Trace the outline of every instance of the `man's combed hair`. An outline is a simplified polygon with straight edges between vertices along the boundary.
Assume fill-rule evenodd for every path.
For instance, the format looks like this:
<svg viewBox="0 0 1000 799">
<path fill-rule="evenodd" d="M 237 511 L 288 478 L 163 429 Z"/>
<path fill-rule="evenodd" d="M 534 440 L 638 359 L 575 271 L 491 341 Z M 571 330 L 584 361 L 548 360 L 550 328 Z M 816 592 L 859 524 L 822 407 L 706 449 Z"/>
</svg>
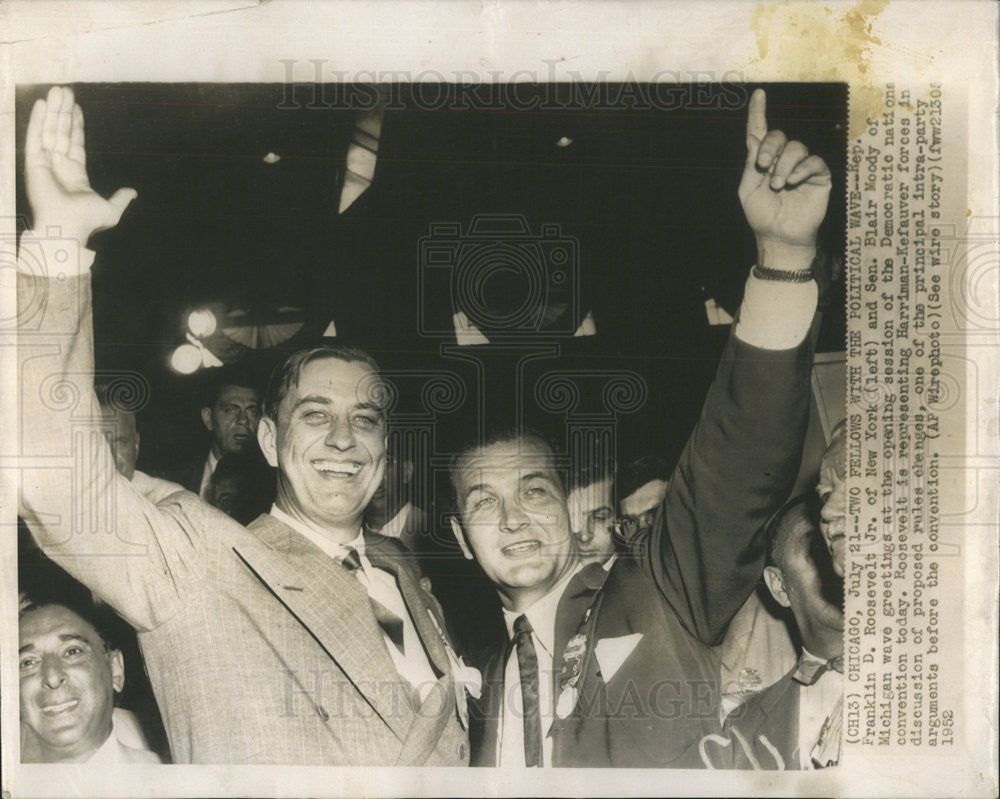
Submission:
<svg viewBox="0 0 1000 799">
<path fill-rule="evenodd" d="M 260 393 L 260 376 L 247 365 L 228 364 L 216 370 L 209 370 L 205 376 L 206 382 L 202 391 L 202 407 L 213 408 L 218 400 L 223 389 L 230 386 L 248 388 Z"/>
<path fill-rule="evenodd" d="M 795 522 L 801 520 L 814 527 L 818 535 L 820 502 L 814 491 L 810 491 L 792 498 L 775 513 L 765 527 L 766 557 L 768 565 L 773 565 L 783 569 L 791 542 L 791 533 L 795 527 Z"/>
<path fill-rule="evenodd" d="M 610 459 L 596 458 L 585 463 L 574 464 L 569 473 L 567 486 L 569 491 L 581 488 L 585 488 L 599 482 L 608 481 L 615 482 L 616 467 L 614 461 Z"/>
<path fill-rule="evenodd" d="M 545 450 L 549 463 L 556 475 L 561 489 L 566 492 L 566 478 L 558 467 L 556 460 L 555 449 L 550 440 L 538 431 L 531 428 L 504 427 L 490 430 L 482 441 L 470 443 L 452 457 L 450 465 L 450 480 L 453 492 L 454 508 L 460 511 L 460 503 L 458 479 L 465 462 L 480 451 L 499 444 L 518 443 L 523 448 L 533 445 Z"/>
<path fill-rule="evenodd" d="M 263 404 L 263 414 L 275 421 L 282 401 L 292 387 L 297 387 L 303 370 L 309 363 L 326 358 L 332 358 L 347 362 L 361 362 L 371 368 L 376 376 L 380 375 L 380 369 L 374 358 L 362 349 L 354 347 L 337 345 L 324 345 L 297 351 L 276 367 L 270 376 Z"/>
<path fill-rule="evenodd" d="M 34 586 L 24 593 L 18 616 L 19 620 L 26 614 L 49 606 L 59 606 L 67 608 L 92 626 L 101 638 L 107 650 L 119 649 L 122 622 L 108 606 L 95 602 L 90 591 L 69 578 L 56 577 Z"/>
<path fill-rule="evenodd" d="M 668 481 L 670 477 L 670 469 L 665 459 L 656 455 L 645 455 L 628 463 L 621 468 L 618 474 L 616 494 L 623 499 L 629 496 L 644 485 L 654 480 Z"/>
</svg>

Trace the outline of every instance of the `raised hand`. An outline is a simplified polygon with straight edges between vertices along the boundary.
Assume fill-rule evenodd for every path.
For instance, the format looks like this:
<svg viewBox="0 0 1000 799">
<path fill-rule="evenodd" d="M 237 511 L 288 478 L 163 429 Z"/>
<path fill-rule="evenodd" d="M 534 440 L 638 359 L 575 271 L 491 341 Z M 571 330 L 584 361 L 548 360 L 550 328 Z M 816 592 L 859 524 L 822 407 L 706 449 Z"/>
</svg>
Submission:
<svg viewBox="0 0 1000 799">
<path fill-rule="evenodd" d="M 78 239 L 84 246 L 92 233 L 116 226 L 128 204 L 138 195 L 134 189 L 127 188 L 119 189 L 107 200 L 92 190 L 87 176 L 83 112 L 75 102 L 72 90 L 64 87 L 53 87 L 45 100 L 37 100 L 32 110 L 27 129 L 25 152 L 25 169 L 26 189 L 34 220 L 33 230 L 42 236 L 51 228 L 58 228 L 58 236 Z"/>
<path fill-rule="evenodd" d="M 830 170 L 820 156 L 810 155 L 805 145 L 797 141 L 789 141 L 781 130 L 768 130 L 766 115 L 766 96 L 763 90 L 756 89 L 749 103 L 747 125 L 747 157 L 738 193 L 747 219 L 756 237 L 758 248 L 758 265 L 772 269 L 798 271 L 808 269 L 815 254 L 817 232 L 826 212 L 831 184 Z"/>
</svg>

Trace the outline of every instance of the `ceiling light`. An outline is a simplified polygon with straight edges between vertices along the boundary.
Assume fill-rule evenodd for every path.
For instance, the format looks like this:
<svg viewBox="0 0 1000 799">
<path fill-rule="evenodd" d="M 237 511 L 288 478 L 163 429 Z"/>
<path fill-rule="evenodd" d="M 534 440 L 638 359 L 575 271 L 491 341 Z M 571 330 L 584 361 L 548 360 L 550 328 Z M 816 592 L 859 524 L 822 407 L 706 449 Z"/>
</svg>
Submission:
<svg viewBox="0 0 1000 799">
<path fill-rule="evenodd" d="M 197 347 L 188 343 L 179 346 L 172 354 L 170 360 L 170 364 L 173 369 L 181 374 L 193 374 L 202 364 L 202 353 Z"/>
<path fill-rule="evenodd" d="M 274 152 L 269 152 L 263 157 L 263 161 L 268 164 L 273 164 L 279 162 L 282 158 Z"/>
<path fill-rule="evenodd" d="M 188 318 L 188 327 L 193 335 L 200 338 L 210 336 L 215 332 L 217 325 L 217 321 L 215 315 L 209 310 L 199 310 L 191 313 Z"/>
<path fill-rule="evenodd" d="M 556 146 L 563 148 L 570 146 L 573 142 L 571 138 L 564 136 L 557 139 Z"/>
</svg>

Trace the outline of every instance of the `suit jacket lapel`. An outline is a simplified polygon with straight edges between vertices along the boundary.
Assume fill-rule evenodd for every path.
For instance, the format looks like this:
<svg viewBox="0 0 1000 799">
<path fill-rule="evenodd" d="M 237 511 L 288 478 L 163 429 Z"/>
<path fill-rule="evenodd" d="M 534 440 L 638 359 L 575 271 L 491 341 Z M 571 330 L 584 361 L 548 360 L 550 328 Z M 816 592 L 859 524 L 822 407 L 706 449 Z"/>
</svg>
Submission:
<svg viewBox="0 0 1000 799">
<path fill-rule="evenodd" d="M 247 528 L 256 538 L 233 549 L 253 573 L 306 629 L 337 664 L 373 709 L 402 741 L 411 723 L 409 702 L 396 702 L 389 689 L 402 681 L 387 651 L 363 586 L 341 566 L 301 535 L 266 513 Z M 406 684 L 400 690 L 408 690 L 410 685 Z"/>
<path fill-rule="evenodd" d="M 497 754 L 500 718 L 502 711 L 504 692 L 504 675 L 507 649 L 505 641 L 499 643 L 483 668 L 483 685 L 481 698 L 472 703 L 470 729 L 470 741 L 472 748 L 472 756 L 471 765 L 482 767 L 497 767 Z"/>
<path fill-rule="evenodd" d="M 608 573 L 599 563 L 591 563 L 580 570 L 568 583 L 558 604 L 556 613 L 553 661 L 554 696 L 558 696 L 559 676 L 563 663 L 566 646 L 570 639 L 578 632 L 586 611 L 590 607 L 597 592 L 603 585 Z"/>
<path fill-rule="evenodd" d="M 385 545 L 385 540 L 381 536 L 365 533 L 365 547 L 366 555 L 374 566 L 390 572 L 395 575 L 399 589 L 432 667 L 438 677 L 451 672 L 443 638 L 444 620 L 438 617 L 432 602 L 428 602 L 424 594 L 410 568 L 400 562 L 397 553 Z M 434 614 L 435 622 L 429 617 L 429 613 Z"/>
<path fill-rule="evenodd" d="M 799 769 L 799 710 L 801 691 L 803 686 L 792 678 L 788 673 L 779 684 L 781 687 L 767 694 L 761 704 L 761 711 L 764 717 L 754 742 L 754 747 L 758 752 L 758 758 L 771 757 L 770 752 L 766 753 L 760 740 L 760 734 L 766 735 L 771 742 L 782 752 L 794 758 L 794 762 L 785 764 L 786 768 Z"/>
</svg>

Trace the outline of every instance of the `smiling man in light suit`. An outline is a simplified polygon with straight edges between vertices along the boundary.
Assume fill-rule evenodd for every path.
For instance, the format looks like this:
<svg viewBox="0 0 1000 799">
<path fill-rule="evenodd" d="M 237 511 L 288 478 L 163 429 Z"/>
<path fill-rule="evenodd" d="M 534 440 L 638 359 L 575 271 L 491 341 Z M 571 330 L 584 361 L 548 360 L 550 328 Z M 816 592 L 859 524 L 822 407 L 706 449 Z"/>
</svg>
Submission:
<svg viewBox="0 0 1000 799">
<path fill-rule="evenodd" d="M 698 423 L 681 456 L 650 529 L 629 544 L 635 557 L 618 557 L 603 583 L 588 577 L 571 533 L 566 493 L 551 446 L 537 436 L 516 431 L 477 443 L 456 459 L 452 471 L 458 514 L 452 529 L 466 557 L 476 559 L 499 592 L 509 637 L 486 664 L 483 699 L 474 710 L 475 765 L 606 767 L 703 767 L 699 746 L 702 736 L 717 733 L 720 698 L 718 658 L 710 647 L 719 643 L 730 621 L 757 583 L 764 565 L 763 525 L 790 493 L 800 462 L 807 420 L 811 355 L 807 336 L 816 308 L 817 290 L 811 271 L 819 225 L 825 215 L 831 180 L 826 164 L 802 145 L 767 127 L 764 92 L 757 90 L 748 104 L 747 154 L 738 194 L 757 242 L 758 259 L 749 276 L 739 316 Z"/>
<path fill-rule="evenodd" d="M 258 433 L 261 450 L 278 472 L 277 502 L 246 529 L 190 492 L 175 492 L 155 505 L 118 473 L 105 439 L 85 428 L 101 416 L 93 388 L 93 339 L 89 267 L 95 255 L 84 248 L 92 231 L 115 226 L 136 192 L 122 188 L 107 201 L 91 189 L 86 172 L 82 112 L 68 89 L 56 87 L 32 109 L 25 149 L 26 185 L 35 227 L 22 238 L 19 267 L 21 394 L 22 488 L 19 509 L 45 553 L 107 601 L 136 629 L 177 763 L 464 766 L 468 761 L 464 689 L 454 681 L 459 665 L 445 637 L 440 609 L 394 541 L 362 532 L 362 515 L 384 474 L 386 421 L 377 366 L 363 351 L 321 347 L 292 355 L 273 375 Z M 76 403 L 45 404 L 55 386 Z M 41 276 L 31 264 L 49 265 Z"/>
</svg>

